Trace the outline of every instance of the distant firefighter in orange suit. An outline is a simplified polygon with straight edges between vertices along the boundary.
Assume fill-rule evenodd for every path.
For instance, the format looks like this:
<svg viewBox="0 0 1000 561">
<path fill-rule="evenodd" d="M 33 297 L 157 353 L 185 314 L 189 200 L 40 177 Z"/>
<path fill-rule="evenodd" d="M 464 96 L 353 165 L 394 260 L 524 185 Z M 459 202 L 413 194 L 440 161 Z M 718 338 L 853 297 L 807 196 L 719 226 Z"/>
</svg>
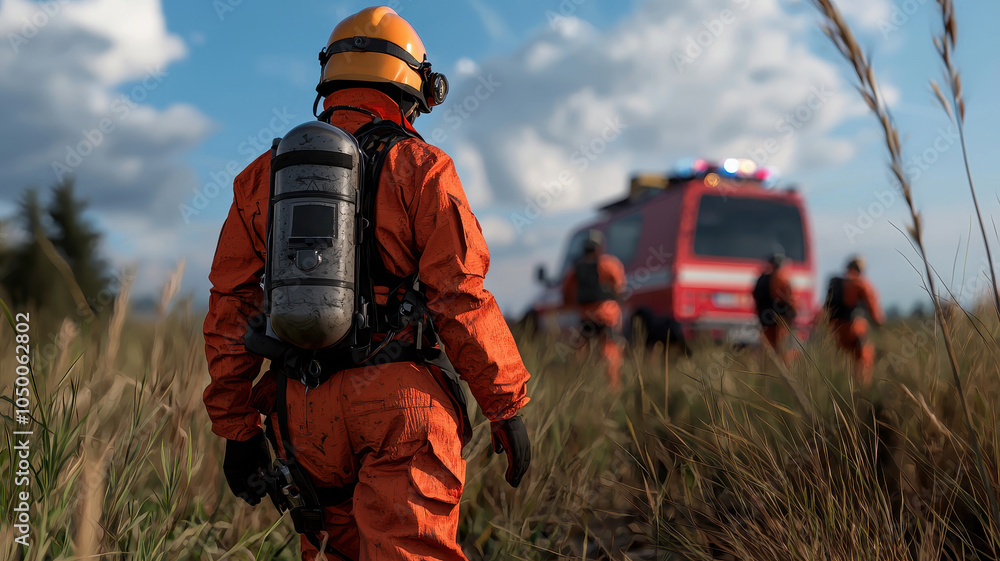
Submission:
<svg viewBox="0 0 1000 561">
<path fill-rule="evenodd" d="M 585 244 L 583 254 L 570 269 L 563 281 L 562 290 L 566 305 L 577 307 L 580 315 L 582 335 L 585 339 L 597 338 L 606 364 L 609 386 L 614 393 L 621 389 L 621 375 L 622 353 L 615 337 L 621 326 L 621 309 L 619 301 L 626 288 L 624 266 L 617 257 L 604 253 L 602 234 L 593 230 Z"/>
<path fill-rule="evenodd" d="M 856 382 L 865 388 L 872 384 L 874 365 L 874 348 L 868 338 L 868 322 L 863 315 L 862 308 L 866 311 L 871 320 L 878 327 L 884 322 L 884 316 L 880 306 L 876 292 L 867 279 L 863 277 L 865 262 L 862 257 L 856 256 L 848 262 L 846 272 L 843 278 L 838 277 L 831 279 L 825 305 L 829 313 L 831 329 L 841 349 L 852 352 L 854 359 L 853 375 Z"/>
<path fill-rule="evenodd" d="M 793 350 L 786 350 L 787 339 L 796 316 L 796 304 L 787 267 L 783 266 L 785 259 L 784 254 L 776 253 L 769 258 L 769 266 L 758 279 L 753 294 L 764 337 L 766 341 L 787 365 L 796 355 Z"/>
</svg>

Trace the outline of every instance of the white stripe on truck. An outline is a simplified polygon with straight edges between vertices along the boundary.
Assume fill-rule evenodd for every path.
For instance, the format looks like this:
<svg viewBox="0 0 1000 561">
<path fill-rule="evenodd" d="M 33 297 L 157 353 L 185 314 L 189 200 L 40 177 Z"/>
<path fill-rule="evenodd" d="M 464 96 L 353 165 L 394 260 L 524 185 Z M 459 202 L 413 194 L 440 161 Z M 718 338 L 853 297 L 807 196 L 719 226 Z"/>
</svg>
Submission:
<svg viewBox="0 0 1000 561">
<path fill-rule="evenodd" d="M 679 283 L 684 285 L 711 288 L 752 289 L 760 273 L 756 270 L 736 269 L 717 267 L 695 266 L 686 266 L 679 269 L 677 278 Z M 794 289 L 801 290 L 810 290 L 814 288 L 815 282 L 812 276 L 807 273 L 792 273 L 789 278 Z"/>
</svg>

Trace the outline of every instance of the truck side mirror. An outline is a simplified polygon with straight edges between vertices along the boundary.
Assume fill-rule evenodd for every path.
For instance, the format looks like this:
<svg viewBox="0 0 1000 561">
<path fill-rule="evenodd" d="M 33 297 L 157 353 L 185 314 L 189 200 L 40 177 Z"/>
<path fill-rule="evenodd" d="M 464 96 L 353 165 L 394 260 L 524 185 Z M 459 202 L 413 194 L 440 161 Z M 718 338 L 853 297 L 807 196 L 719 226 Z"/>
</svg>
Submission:
<svg viewBox="0 0 1000 561">
<path fill-rule="evenodd" d="M 536 266 L 536 280 L 540 283 L 544 285 L 548 285 L 548 279 L 546 270 L 544 265 L 540 264 Z"/>
</svg>

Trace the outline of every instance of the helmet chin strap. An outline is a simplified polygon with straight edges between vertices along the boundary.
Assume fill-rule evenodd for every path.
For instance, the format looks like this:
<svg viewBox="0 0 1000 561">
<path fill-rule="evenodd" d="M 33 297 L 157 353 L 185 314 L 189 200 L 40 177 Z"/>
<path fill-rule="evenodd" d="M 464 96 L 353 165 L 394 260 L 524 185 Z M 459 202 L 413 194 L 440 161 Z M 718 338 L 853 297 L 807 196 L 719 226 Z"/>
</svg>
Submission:
<svg viewBox="0 0 1000 561">
<path fill-rule="evenodd" d="M 314 101 L 312 110 L 313 114 L 318 120 L 323 120 L 320 119 L 320 115 L 317 111 L 320 101 L 322 98 L 322 94 L 317 93 L 316 97 Z"/>
<path fill-rule="evenodd" d="M 414 101 L 409 104 L 408 110 L 404 112 L 402 104 L 398 104 L 400 112 L 401 118 L 406 120 L 412 125 L 417 117 L 419 116 L 418 103 Z"/>
</svg>

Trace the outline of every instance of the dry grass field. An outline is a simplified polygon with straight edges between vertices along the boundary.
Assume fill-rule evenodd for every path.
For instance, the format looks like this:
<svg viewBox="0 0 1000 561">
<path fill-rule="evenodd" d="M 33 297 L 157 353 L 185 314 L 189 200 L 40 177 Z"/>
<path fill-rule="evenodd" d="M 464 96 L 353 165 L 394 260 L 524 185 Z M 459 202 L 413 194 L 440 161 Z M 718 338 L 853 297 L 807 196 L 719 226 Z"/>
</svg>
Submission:
<svg viewBox="0 0 1000 561">
<path fill-rule="evenodd" d="M 875 333 L 878 355 L 876 383 L 870 390 L 852 388 L 849 362 L 823 330 L 817 330 L 789 371 L 782 371 L 757 348 L 738 351 L 706 344 L 689 357 L 667 355 L 662 347 L 627 350 L 624 391 L 610 395 L 596 354 L 570 352 L 556 341 L 519 334 L 522 355 L 533 376 L 529 388 L 533 401 L 524 412 L 535 447 L 532 467 L 518 491 L 503 482 L 504 459 L 488 454 L 488 424 L 477 414 L 475 437 L 467 448 L 467 485 L 462 503 L 461 541 L 471 559 L 921 559 L 995 559 L 998 540 L 970 443 L 978 439 L 994 492 L 1000 485 L 996 402 L 1000 384 L 997 370 L 1000 329 L 990 308 L 953 316 L 952 330 L 975 430 L 966 430 L 935 320 L 898 322 Z M 109 314 L 77 329 L 72 322 L 33 321 L 31 337 L 39 346 L 32 365 L 33 403 L 31 547 L 23 558 L 7 523 L 0 531 L 0 559 L 264 560 L 297 558 L 297 539 L 290 523 L 266 503 L 252 509 L 230 495 L 221 472 L 223 441 L 212 434 L 200 396 L 208 380 L 199 316 L 187 301 L 171 304 L 168 290 L 158 316 L 129 315 L 126 294 Z M 13 338 L 4 336 L 0 345 L 0 385 L 5 402 L 12 393 L 16 365 Z M 16 427 L 6 418 L 0 473 L 12 474 Z M 0 510 L 11 521 L 16 501 L 12 477 L 0 480 Z"/>
</svg>

